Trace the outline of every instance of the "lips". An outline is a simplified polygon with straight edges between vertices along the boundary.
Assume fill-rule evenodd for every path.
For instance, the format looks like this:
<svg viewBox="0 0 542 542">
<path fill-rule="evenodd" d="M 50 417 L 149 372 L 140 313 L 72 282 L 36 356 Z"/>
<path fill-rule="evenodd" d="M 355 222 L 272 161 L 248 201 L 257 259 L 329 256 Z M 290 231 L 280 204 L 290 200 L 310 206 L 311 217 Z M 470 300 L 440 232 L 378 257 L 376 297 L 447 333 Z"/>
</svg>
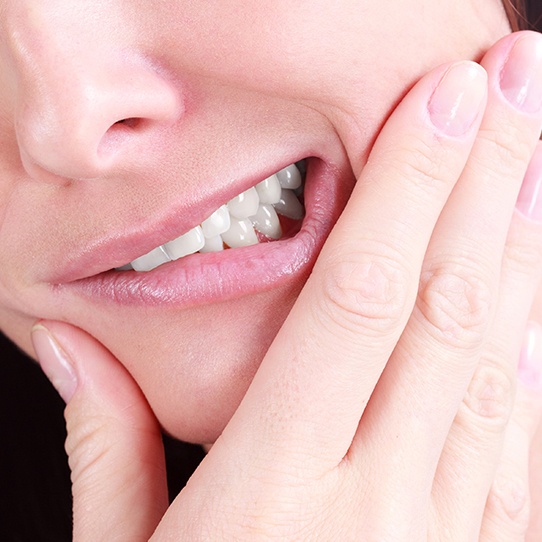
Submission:
<svg viewBox="0 0 542 542">
<path fill-rule="evenodd" d="M 279 240 L 272 243 L 263 243 L 232 250 L 217 252 L 191 254 L 160 266 L 147 273 L 109 270 L 91 275 L 83 275 L 85 262 L 81 262 L 54 286 L 58 294 L 70 292 L 93 301 L 99 300 L 130 305 L 165 305 L 183 307 L 226 300 L 274 288 L 290 280 L 304 280 L 308 275 L 325 240 L 344 205 L 354 183 L 351 173 L 346 174 L 334 166 L 316 158 L 307 159 L 307 171 L 304 197 L 306 212 L 304 220 Z M 91 251 L 86 258 L 94 256 Z M 104 258 L 95 255 L 99 261 Z M 135 253 L 133 259 L 139 256 Z M 71 275 L 71 280 L 65 279 Z"/>
<path fill-rule="evenodd" d="M 305 160 L 288 166 L 239 194 L 217 209 L 201 223 L 180 236 L 157 247 L 120 268 L 120 270 L 150 271 L 159 266 L 194 253 L 220 252 L 226 248 L 238 248 L 257 244 L 261 241 L 281 239 L 284 228 L 279 217 L 284 217 L 282 223 L 288 218 L 295 221 L 302 220 L 304 213 L 304 207 L 298 197 L 302 197 L 304 178 L 306 167 Z"/>
</svg>

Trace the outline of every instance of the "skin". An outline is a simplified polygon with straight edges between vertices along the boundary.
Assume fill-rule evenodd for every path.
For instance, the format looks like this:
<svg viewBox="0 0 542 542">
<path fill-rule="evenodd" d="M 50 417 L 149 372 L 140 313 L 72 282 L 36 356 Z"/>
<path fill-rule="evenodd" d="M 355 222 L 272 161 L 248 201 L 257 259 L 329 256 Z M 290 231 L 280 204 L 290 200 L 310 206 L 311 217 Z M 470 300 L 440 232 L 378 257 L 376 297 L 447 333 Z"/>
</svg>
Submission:
<svg viewBox="0 0 542 542">
<path fill-rule="evenodd" d="M 1 270 L 2 329 L 30 352 L 29 329 L 38 318 L 66 321 L 89 333 L 80 337 L 75 329 L 49 323 L 83 380 L 66 414 L 73 434 L 89 396 L 88 382 L 98 382 L 106 394 L 95 403 L 108 418 L 122 420 L 123 401 L 137 406 L 123 421 L 137 421 L 144 434 L 157 435 L 156 420 L 177 437 L 200 442 L 215 441 L 244 395 L 244 401 L 192 485 L 177 505 L 177 515 L 168 514 L 159 534 L 182 527 L 182 518 L 196 508 L 206 514 L 241 494 L 234 484 L 213 495 L 218 478 L 226 483 L 245 479 L 235 470 L 228 443 L 237 442 L 240 457 L 265 457 L 268 467 L 315 418 L 328 428 L 341 419 L 341 431 L 317 432 L 316 439 L 300 449 L 303 456 L 326 443 L 311 475 L 326 473 L 325 490 L 320 487 L 313 502 L 327 504 L 334 495 L 327 484 L 346 456 L 376 458 L 391 446 L 376 433 L 359 455 L 360 438 L 355 431 L 362 413 L 404 428 L 404 420 L 391 416 L 408 402 L 394 386 L 395 377 L 405 378 L 403 391 L 424 387 L 406 371 L 380 380 L 370 414 L 351 408 L 355 401 L 328 410 L 327 388 L 316 385 L 345 375 L 323 373 L 317 361 L 313 377 L 284 379 L 288 349 L 296 348 L 295 338 L 312 337 L 303 324 L 328 276 L 339 278 L 336 257 L 357 253 L 348 232 L 361 208 L 377 222 L 383 200 L 374 188 L 388 157 L 402 160 L 391 151 L 413 141 L 427 142 L 422 129 L 395 141 L 393 133 L 420 120 L 415 109 L 435 88 L 444 68 L 425 78 L 387 124 L 372 169 L 364 167 L 370 149 L 385 120 L 409 87 L 434 65 L 462 58 L 479 59 L 495 40 L 509 32 L 501 7 L 495 2 L 439 7 L 421 1 L 392 7 L 344 1 L 344 10 L 307 3 L 297 7 L 253 5 L 254 26 L 231 39 L 238 27 L 236 7 L 221 2 L 214 17 L 203 16 L 197 6 L 178 6 L 179 18 L 171 18 L 171 6 L 134 7 L 103 3 L 92 8 L 58 2 L 48 10 L 23 2 L 2 2 L 2 54 L 8 66 L 2 76 L 2 135 L 8 143 L 1 162 L 6 172 L 0 257 L 6 264 Z M 134 228 L 143 217 L 157 215 L 180 193 L 187 208 L 195 209 L 203 191 L 208 194 L 247 174 L 249 168 L 273 169 L 275 141 L 293 135 L 293 146 L 321 149 L 322 158 L 338 171 L 341 190 L 348 195 L 354 176 L 362 186 L 329 241 L 318 266 L 245 396 L 248 385 L 304 283 L 286 280 L 280 288 L 225 302 L 176 310 L 100 305 L 50 287 L 59 260 L 78 257 L 85 247 Z M 524 137 L 531 155 L 540 119 L 526 119 L 501 107 L 496 89 L 500 64 L 512 45 L 505 41 L 483 60 L 490 79 L 489 106 L 482 123 L 483 105 L 473 128 L 460 143 L 432 147 L 432 162 L 442 168 L 448 158 L 456 167 L 442 174 L 450 184 L 457 180 L 481 121 L 481 146 L 503 119 L 530 132 Z M 460 399 L 449 412 L 449 425 L 461 410 L 459 404 L 481 356 L 468 350 L 461 372 L 440 375 Z M 441 218 L 426 262 L 438 262 L 439 250 L 453 245 L 459 206 L 450 203 L 449 219 Z M 449 437 L 445 423 L 440 451 L 431 460 L 445 457 L 437 485 L 447 486 L 447 457 L 454 457 L 454 434 L 469 423 L 455 421 Z M 363 388 L 337 387 L 351 398 L 368 396 L 374 388 L 379 365 L 368 365 L 359 376 Z M 346 333 L 350 327 L 343 323 L 323 345 L 332 347 L 353 342 L 355 357 L 371 354 Z M 512 190 L 492 209 L 503 218 L 500 231 L 504 246 L 514 199 Z M 68 447 L 76 480 L 85 467 L 80 438 L 73 437 Z M 529 158 L 524 152 L 520 161 L 502 160 L 505 172 L 519 185 Z M 390 353 L 404 327 L 407 303 L 391 337 L 381 328 L 379 337 Z M 148 127 L 135 134 L 119 129 L 115 122 L 133 117 L 146 118 Z M 501 336 L 508 320 L 496 318 L 482 344 L 487 348 Z M 107 364 L 115 368 L 111 378 L 127 395 L 111 402 L 112 388 L 104 384 Z M 414 322 L 406 328 L 401 349 L 412 354 L 417 334 Z M 480 461 L 486 445 L 498 460 L 498 447 L 483 431 L 476 451 Z M 454 518 L 453 499 L 434 498 L 441 515 Z M 105 99 L 95 111 L 83 95 L 103 88 Z M 296 412 L 286 430 L 281 417 L 268 419 L 278 399 L 282 414 Z M 483 191 L 476 197 L 465 188 L 455 198 L 462 203 L 486 201 Z M 490 501 L 481 529 L 490 534 L 495 510 Z M 158 516 L 144 513 L 143 537 L 154 529 Z M 366 512 L 391 498 L 383 492 L 366 501 Z M 525 315 L 535 290 L 524 290 L 518 313 Z M 519 230 L 534 244 L 539 231 L 520 222 Z M 254 439 L 263 424 L 277 447 Z M 428 526 L 409 526 L 408 534 L 418 539 Z M 134 69 L 143 87 L 142 98 L 132 87 Z M 511 314 L 505 295 L 496 315 Z M 479 484 L 488 491 L 496 471 L 492 471 Z M 374 525 L 384 530 L 390 519 L 379 514 Z M 503 265 L 505 279 L 518 283 L 518 276 Z M 84 367 L 84 358 L 96 360 L 95 373 Z M 210 348 L 208 322 L 217 322 Z M 469 187 L 477 176 L 470 174 L 459 186 Z M 428 521 L 430 532 L 442 529 L 437 521 Z M 484 153 L 473 151 L 471 162 L 476 165 Z M 422 400 L 414 412 L 426 412 L 429 405 Z M 251 487 L 247 494 L 247 504 L 260 489 Z M 316 505 L 307 517 L 319 518 L 321 512 Z M 409 28 L 408 39 L 400 39 L 406 20 Z M 399 188 L 389 202 L 402 203 Z M 472 517 L 460 516 L 467 532 Z M 259 500 L 249 514 L 260 517 Z M 117 90 L 136 101 L 115 98 Z M 304 399 L 294 392 L 308 385 Z M 496 248 L 492 256 L 499 263 L 503 256 Z M 142 391 L 153 410 L 149 411 L 138 390 Z M 426 209 L 440 210 L 435 199 Z M 118 505 L 131 509 L 129 497 Z M 62 221 L 50 209 L 62 209 Z M 411 460 L 420 451 L 413 445 Z M 277 40 L 277 27 L 285 39 Z"/>
<path fill-rule="evenodd" d="M 348 204 L 325 245 L 312 274 L 258 370 L 238 410 L 180 495 L 166 512 L 164 466 L 157 421 L 134 381 L 114 357 L 91 337 L 70 325 L 44 321 L 32 333 L 41 366 L 67 402 L 68 443 L 74 494 L 74 539 L 123 537 L 158 540 L 182 539 L 343 540 L 525 540 L 529 516 L 527 460 L 530 439 L 540 415 L 540 380 L 535 378 L 542 354 L 542 327 L 525 321 L 542 268 L 542 223 L 513 210 L 513 203 L 533 151 L 518 202 L 519 211 L 531 180 L 542 177 L 542 147 L 536 143 L 542 122 L 542 39 L 528 32 L 502 39 L 485 54 L 481 67 L 467 61 L 437 68 L 422 78 L 393 113 L 378 138 Z M 530 530 L 529 540 L 539 540 L 539 532 Z"/>
<path fill-rule="evenodd" d="M 340 171 L 340 189 L 348 195 L 354 175 L 360 174 L 373 140 L 398 99 L 427 69 L 447 61 L 477 57 L 510 29 L 497 1 L 451 3 L 444 9 L 429 1 L 390 3 L 344 1 L 340 9 L 326 2 L 264 5 L 256 1 L 249 7 L 254 23 L 247 26 L 235 3 L 217 2 L 211 18 L 198 4 L 103 2 L 91 7 L 84 3 L 59 1 L 42 8 L 31 1 L 0 1 L 1 25 L 0 52 L 5 69 L 0 76 L 3 183 L 0 204 L 2 224 L 0 288 L 0 328 L 30 353 L 29 329 L 38 317 L 67 321 L 91 333 L 123 362 L 135 377 L 165 428 L 175 436 L 196 442 L 213 442 L 235 409 L 261 359 L 291 307 L 307 273 L 275 289 L 228 302 L 181 310 L 162 307 L 157 310 L 97 305 L 90 300 L 53 293 L 48 285 L 60 263 L 86 246 L 134 230 L 150 216 L 161 216 L 172 201 L 182 200 L 192 209 L 208 193 L 227 187 L 228 182 L 264 168 L 272 172 L 282 165 L 280 152 L 270 151 L 285 137 L 298 152 L 315 148 Z M 137 135 L 116 134 L 114 122 L 127 117 L 146 117 L 151 127 Z M 143 98 L 126 99 L 132 77 L 143 78 Z M 94 105 L 83 100 L 84 92 L 107 92 L 103 102 Z M 243 32 L 232 39 L 232 30 L 243 26 Z M 218 51 L 228 51 L 228 63 Z M 51 209 L 61 210 L 62 221 Z M 402 31 L 407 20 L 408 36 Z M 208 322 L 213 322 L 211 340 Z"/>
</svg>

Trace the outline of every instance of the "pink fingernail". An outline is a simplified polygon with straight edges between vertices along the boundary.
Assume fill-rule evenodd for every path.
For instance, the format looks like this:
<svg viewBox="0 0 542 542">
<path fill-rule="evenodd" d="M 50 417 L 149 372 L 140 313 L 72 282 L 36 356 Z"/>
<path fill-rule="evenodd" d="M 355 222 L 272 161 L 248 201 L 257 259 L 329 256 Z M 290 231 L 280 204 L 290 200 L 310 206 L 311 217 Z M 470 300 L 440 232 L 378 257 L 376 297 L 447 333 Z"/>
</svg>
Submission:
<svg viewBox="0 0 542 542">
<path fill-rule="evenodd" d="M 523 383 L 527 386 L 539 390 L 541 387 L 542 360 L 542 328 L 537 322 L 529 321 L 527 325 L 521 350 L 518 368 L 518 376 Z"/>
<path fill-rule="evenodd" d="M 432 123 L 443 132 L 452 136 L 460 136 L 468 132 L 479 114 L 487 91 L 487 78 L 484 69 L 474 62 L 464 61 L 452 65 L 445 73 L 430 99 L 428 107 Z"/>
<path fill-rule="evenodd" d="M 535 221 L 542 222 L 542 146 L 539 145 L 536 150 L 530 162 L 521 187 L 516 204 L 516 208 L 525 216 L 530 219 Z"/>
<path fill-rule="evenodd" d="M 519 109 L 528 113 L 537 113 L 542 106 L 542 37 L 534 33 L 527 33 L 524 37 L 520 37 L 515 43 L 507 58 L 502 70 L 500 80 L 500 86 L 503 94 L 512 105 Z"/>
<path fill-rule="evenodd" d="M 39 324 L 33 328 L 31 337 L 35 352 L 41 367 L 45 374 L 66 403 L 71 399 L 77 387 L 77 377 L 75 371 L 68 358 L 46 328 Z"/>
</svg>

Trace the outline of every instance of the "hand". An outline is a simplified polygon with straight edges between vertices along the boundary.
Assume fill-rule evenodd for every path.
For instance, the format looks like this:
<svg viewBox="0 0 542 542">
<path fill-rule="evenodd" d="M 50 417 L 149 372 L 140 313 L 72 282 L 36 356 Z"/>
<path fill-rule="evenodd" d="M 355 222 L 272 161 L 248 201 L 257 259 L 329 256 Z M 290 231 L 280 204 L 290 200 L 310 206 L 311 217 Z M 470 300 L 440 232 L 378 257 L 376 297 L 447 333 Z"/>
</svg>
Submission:
<svg viewBox="0 0 542 542">
<path fill-rule="evenodd" d="M 188 484 L 167 511 L 164 469 L 158 425 L 135 382 L 119 363 L 91 337 L 66 324 L 46 322 L 36 328 L 33 339 L 43 368 L 67 400 L 68 450 L 74 481 L 74 540 L 240 540 L 523 540 L 528 519 L 526 461 L 531 431 L 538 420 L 540 393 L 522 388 L 511 421 L 517 365 L 528 313 L 542 270 L 542 197 L 530 207 L 522 200 L 516 213 L 513 206 L 532 155 L 527 180 L 542 176 L 542 148 L 536 146 L 542 123 L 542 37 L 529 32 L 505 37 L 486 54 L 480 66 L 467 62 L 440 67 L 425 76 L 401 102 L 382 130 L 346 208 L 328 240 L 305 287 L 263 361 L 241 405 Z M 529 326 L 530 339 L 538 355 L 542 334 L 537 326 Z M 534 374 L 538 356 L 525 353 L 522 368 Z"/>
</svg>

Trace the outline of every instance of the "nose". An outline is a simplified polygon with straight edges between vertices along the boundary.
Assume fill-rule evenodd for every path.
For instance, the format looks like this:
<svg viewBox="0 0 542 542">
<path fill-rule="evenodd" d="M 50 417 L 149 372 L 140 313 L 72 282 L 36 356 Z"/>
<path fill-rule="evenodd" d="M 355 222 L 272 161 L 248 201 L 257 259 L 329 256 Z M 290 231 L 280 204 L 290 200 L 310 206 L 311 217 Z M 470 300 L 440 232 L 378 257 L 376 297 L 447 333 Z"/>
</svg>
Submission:
<svg viewBox="0 0 542 542">
<path fill-rule="evenodd" d="M 95 45 L 72 36 L 73 40 L 59 39 L 63 28 L 47 29 L 47 25 L 10 33 L 11 57 L 17 89 L 15 125 L 22 163 L 29 174 L 36 179 L 93 179 L 102 177 L 113 171 L 130 169 L 134 161 L 142 160 L 141 153 L 151 153 L 168 127 L 177 122 L 183 111 L 183 99 L 173 79 L 151 61 L 135 50 Z"/>
</svg>

